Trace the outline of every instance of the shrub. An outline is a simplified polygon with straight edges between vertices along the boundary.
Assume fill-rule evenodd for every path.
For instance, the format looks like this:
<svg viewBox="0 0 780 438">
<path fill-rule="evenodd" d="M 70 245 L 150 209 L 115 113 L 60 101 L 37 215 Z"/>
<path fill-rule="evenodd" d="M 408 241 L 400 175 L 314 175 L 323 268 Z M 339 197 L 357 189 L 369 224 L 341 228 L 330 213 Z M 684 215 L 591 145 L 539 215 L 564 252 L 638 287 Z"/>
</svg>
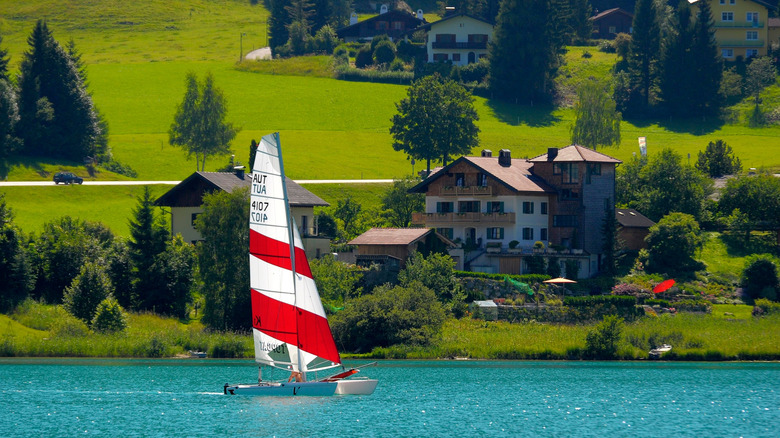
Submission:
<svg viewBox="0 0 780 438">
<path fill-rule="evenodd" d="M 80 273 L 73 281 L 71 285 L 66 288 L 63 300 L 64 307 L 74 316 L 88 323 L 92 321 L 95 311 L 100 303 L 109 296 L 111 289 L 111 283 L 104 269 L 100 264 L 92 262 L 87 262 L 81 269 Z"/>
<path fill-rule="evenodd" d="M 106 170 L 133 178 L 137 178 L 137 172 L 128 165 L 119 162 L 112 159 L 113 160 L 103 163 L 99 165 Z"/>
<path fill-rule="evenodd" d="M 117 301 L 114 297 L 109 297 L 100 302 L 96 310 L 94 318 L 92 319 L 91 326 L 94 331 L 102 333 L 111 333 L 124 331 L 127 326 L 126 317 L 123 310 Z"/>
<path fill-rule="evenodd" d="M 622 283 L 613 287 L 611 293 L 612 295 L 623 296 L 631 296 L 639 298 L 643 297 L 647 297 L 651 296 L 651 292 L 634 283 Z"/>
<path fill-rule="evenodd" d="M 588 51 L 586 50 L 581 54 L 582 58 L 587 58 L 585 59 L 592 58 L 593 55 Z"/>
<path fill-rule="evenodd" d="M 645 306 L 646 305 L 652 306 L 656 305 L 667 308 L 672 306 L 668 300 L 658 299 L 648 299 L 644 301 Z"/>
<path fill-rule="evenodd" d="M 410 62 L 415 59 L 424 59 L 426 53 L 426 49 L 425 45 L 416 44 L 403 40 L 396 45 L 397 51 L 397 56 L 405 61 Z"/>
<path fill-rule="evenodd" d="M 392 41 L 386 40 L 377 44 L 374 50 L 372 55 L 374 63 L 378 65 L 388 65 L 395 59 L 396 55 L 396 48 Z"/>
<path fill-rule="evenodd" d="M 312 47 L 314 52 L 323 53 L 327 54 L 333 52 L 339 41 L 335 31 L 330 25 L 326 25 L 318 30 L 311 41 Z"/>
<path fill-rule="evenodd" d="M 616 53 L 616 49 L 612 42 L 609 40 L 602 40 L 598 45 L 598 50 L 605 53 Z"/>
<path fill-rule="evenodd" d="M 618 350 L 618 345 L 621 339 L 624 324 L 622 318 L 614 315 L 604 316 L 602 321 L 591 331 L 587 334 L 586 339 L 585 354 L 596 359 L 614 359 Z"/>
<path fill-rule="evenodd" d="M 765 254 L 759 254 L 746 257 L 745 267 L 742 274 L 741 283 L 746 293 L 753 299 L 764 298 L 777 299 L 776 292 L 779 284 L 777 266 L 772 256 Z"/>
<path fill-rule="evenodd" d="M 679 311 L 700 312 L 711 313 L 712 309 L 712 305 L 709 301 L 701 300 L 683 300 L 672 303 L 675 308 Z"/>
<path fill-rule="evenodd" d="M 487 60 L 487 58 L 483 58 L 478 61 L 459 68 L 460 72 L 461 81 L 465 83 L 480 83 L 484 81 L 487 76 L 489 67 Z"/>
<path fill-rule="evenodd" d="M 373 65 L 373 58 L 371 49 L 367 44 L 359 49 L 355 57 L 355 67 L 361 69 Z"/>
<path fill-rule="evenodd" d="M 755 306 L 753 312 L 754 316 L 766 315 L 780 313 L 780 304 L 763 298 L 755 300 Z M 760 312 L 755 311 L 759 308 Z"/>
</svg>

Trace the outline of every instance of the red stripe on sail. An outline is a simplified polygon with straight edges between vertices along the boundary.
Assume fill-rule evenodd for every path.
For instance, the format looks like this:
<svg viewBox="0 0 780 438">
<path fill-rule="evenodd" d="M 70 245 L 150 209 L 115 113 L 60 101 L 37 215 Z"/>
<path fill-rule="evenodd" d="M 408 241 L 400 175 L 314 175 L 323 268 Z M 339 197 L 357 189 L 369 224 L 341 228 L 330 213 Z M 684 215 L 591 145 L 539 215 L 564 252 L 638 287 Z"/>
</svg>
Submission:
<svg viewBox="0 0 780 438">
<path fill-rule="evenodd" d="M 250 229 L 250 253 L 264 261 L 275 266 L 285 269 L 290 270 L 292 265 L 290 258 L 289 244 L 273 239 L 258 232 Z M 296 267 L 296 272 L 299 274 L 309 278 L 313 278 L 306 256 L 305 251 L 301 248 L 295 247 Z"/>
<path fill-rule="evenodd" d="M 254 328 L 280 341 L 298 346 L 299 349 L 335 363 L 340 363 L 340 358 L 326 318 L 283 302 L 271 298 L 253 289 L 251 295 L 253 320 L 252 324 Z"/>
</svg>

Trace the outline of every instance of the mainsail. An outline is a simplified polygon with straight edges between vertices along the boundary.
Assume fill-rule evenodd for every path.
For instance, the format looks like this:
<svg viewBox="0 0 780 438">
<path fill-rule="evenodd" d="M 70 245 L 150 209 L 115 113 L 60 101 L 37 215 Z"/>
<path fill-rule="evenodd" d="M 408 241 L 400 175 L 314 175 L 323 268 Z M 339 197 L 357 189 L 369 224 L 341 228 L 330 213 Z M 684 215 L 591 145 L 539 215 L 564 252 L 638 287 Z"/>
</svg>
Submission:
<svg viewBox="0 0 780 438">
<path fill-rule="evenodd" d="M 255 356 L 258 363 L 300 372 L 315 371 L 340 365 L 340 359 L 308 264 L 299 233 L 290 212 L 278 133 L 263 136 L 258 146 L 252 173 L 250 208 L 250 279 Z"/>
</svg>

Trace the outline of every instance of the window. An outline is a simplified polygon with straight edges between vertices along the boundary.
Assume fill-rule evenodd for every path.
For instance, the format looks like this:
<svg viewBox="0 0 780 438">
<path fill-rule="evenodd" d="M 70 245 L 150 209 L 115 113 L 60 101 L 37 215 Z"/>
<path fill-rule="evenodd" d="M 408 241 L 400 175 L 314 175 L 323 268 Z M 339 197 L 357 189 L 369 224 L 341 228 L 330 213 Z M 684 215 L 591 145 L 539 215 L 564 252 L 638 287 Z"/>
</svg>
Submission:
<svg viewBox="0 0 780 438">
<path fill-rule="evenodd" d="M 456 62 L 459 62 L 461 60 L 461 56 L 460 53 L 453 53 L 452 56 L 452 60 Z"/>
<path fill-rule="evenodd" d="M 616 32 L 616 26 L 609 26 L 608 31 L 610 32 L 608 33 L 615 34 Z"/>
<path fill-rule="evenodd" d="M 377 22 L 376 23 L 376 29 L 381 31 L 382 30 L 387 30 L 389 26 L 389 23 L 385 21 L 379 21 Z"/>
<path fill-rule="evenodd" d="M 758 49 L 747 49 L 746 52 L 746 58 L 750 58 L 756 56 L 758 56 Z"/>
<path fill-rule="evenodd" d="M 541 202 L 541 204 L 540 213 L 543 215 L 547 215 L 548 213 L 548 203 L 546 202 Z"/>
<path fill-rule="evenodd" d="M 719 4 L 722 5 L 726 4 L 725 3 L 725 0 L 719 0 Z"/>
<path fill-rule="evenodd" d="M 458 187 L 464 187 L 465 185 L 465 174 L 463 173 L 456 173 L 455 176 L 455 185 Z"/>
<path fill-rule="evenodd" d="M 594 175 L 600 175 L 601 173 L 601 163 L 588 163 L 587 166 L 586 178 L 585 179 L 586 184 L 590 184 L 591 182 L 591 176 Z"/>
<path fill-rule="evenodd" d="M 560 195 L 560 199 L 563 200 L 575 200 L 579 198 L 579 193 L 570 189 L 562 189 Z"/>
<path fill-rule="evenodd" d="M 459 206 L 458 211 L 459 213 L 474 212 L 480 212 L 480 201 L 459 201 Z"/>
<path fill-rule="evenodd" d="M 533 228 L 527 227 L 526 227 L 522 229 L 522 239 L 525 240 L 532 240 L 534 239 L 533 234 Z"/>
<path fill-rule="evenodd" d="M 499 202 L 493 201 L 487 203 L 487 212 L 490 213 L 504 213 L 504 202 Z"/>
<path fill-rule="evenodd" d="M 498 240 L 503 239 L 504 237 L 504 228 L 498 227 L 495 227 L 491 228 L 487 228 L 487 239 Z"/>
<path fill-rule="evenodd" d="M 733 49 L 721 49 L 721 56 L 724 58 L 733 58 L 734 56 Z"/>
<path fill-rule="evenodd" d="M 746 40 L 750 41 L 754 41 L 758 40 L 758 32 L 756 31 L 747 31 L 746 34 Z"/>
<path fill-rule="evenodd" d="M 433 56 L 433 61 L 436 62 L 443 62 L 448 60 L 448 54 L 444 53 L 434 53 Z"/>
<path fill-rule="evenodd" d="M 436 207 L 437 214 L 438 213 L 452 213 L 454 210 L 454 203 L 452 202 L 437 202 Z"/>
<path fill-rule="evenodd" d="M 403 30 L 404 26 L 404 23 L 400 21 L 393 21 L 392 24 L 394 30 Z"/>
<path fill-rule="evenodd" d="M 734 20 L 734 13 L 732 12 L 722 12 L 721 15 L 721 21 L 727 22 L 733 22 Z"/>
<path fill-rule="evenodd" d="M 752 22 L 756 26 L 759 20 L 759 16 L 758 12 L 747 12 L 746 17 L 747 22 Z"/>
<path fill-rule="evenodd" d="M 435 38 L 435 42 L 440 43 L 455 43 L 456 41 L 456 35 L 454 34 L 436 34 Z"/>
<path fill-rule="evenodd" d="M 729 4 L 731 5 L 735 5 L 735 0 L 729 0 Z"/>
<path fill-rule="evenodd" d="M 529 202 L 525 201 L 527 202 L 523 202 L 522 208 L 523 210 L 523 214 L 533 214 L 534 212 L 534 204 L 533 202 Z"/>
<path fill-rule="evenodd" d="M 452 240 L 453 238 L 453 228 L 437 228 L 436 231 L 440 234 L 448 239 Z"/>
<path fill-rule="evenodd" d="M 488 186 L 487 185 L 487 174 L 483 173 L 480 173 L 478 176 L 478 185 L 484 187 Z"/>
<path fill-rule="evenodd" d="M 540 240 L 543 241 L 547 241 L 548 239 L 548 229 L 546 228 L 541 228 L 540 233 Z"/>
<path fill-rule="evenodd" d="M 553 227 L 577 227 L 577 216 L 571 215 L 555 215 L 553 218 Z"/>
<path fill-rule="evenodd" d="M 574 183 L 578 182 L 578 167 L 577 163 L 565 162 L 567 163 L 555 163 L 553 167 L 553 174 L 562 174 L 562 181 L 565 183 Z"/>
<path fill-rule="evenodd" d="M 488 35 L 486 34 L 469 34 L 468 37 L 468 42 L 473 43 L 486 43 L 488 40 Z"/>
</svg>

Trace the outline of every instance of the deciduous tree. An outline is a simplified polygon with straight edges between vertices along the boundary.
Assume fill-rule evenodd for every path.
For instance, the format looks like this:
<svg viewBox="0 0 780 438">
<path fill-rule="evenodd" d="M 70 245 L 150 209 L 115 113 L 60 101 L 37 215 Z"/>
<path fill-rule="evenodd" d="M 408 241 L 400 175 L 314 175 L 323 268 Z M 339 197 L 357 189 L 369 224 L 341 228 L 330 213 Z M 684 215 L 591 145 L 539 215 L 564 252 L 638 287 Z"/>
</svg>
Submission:
<svg viewBox="0 0 780 438">
<path fill-rule="evenodd" d="M 110 295 L 112 287 L 110 280 L 102 265 L 102 260 L 87 261 L 81 268 L 79 274 L 65 290 L 63 301 L 64 306 L 69 313 L 87 323 L 90 324 L 95 314 L 95 311 L 100 303 Z"/>
<path fill-rule="evenodd" d="M 709 142 L 704 152 L 699 151 L 696 166 L 696 168 L 714 178 L 720 177 L 724 175 L 731 175 L 741 171 L 741 161 L 734 153 L 731 147 L 724 141 L 720 139 L 713 142 Z"/>
<path fill-rule="evenodd" d="M 692 215 L 681 213 L 670 213 L 652 226 L 646 240 L 648 247 L 649 259 L 646 267 L 648 271 L 669 273 L 692 272 L 703 268 L 700 262 L 695 260 L 696 253 L 703 245 L 703 238 L 698 224 Z"/>
<path fill-rule="evenodd" d="M 478 143 L 479 128 L 475 124 L 479 117 L 473 105 L 473 98 L 462 86 L 451 80 L 444 80 L 437 74 L 416 80 L 407 90 L 407 96 L 395 105 L 399 113 L 393 116 L 390 132 L 394 139 L 393 148 L 397 151 L 402 151 L 414 159 L 426 160 L 428 173 L 432 161 L 440 160 L 445 166 L 451 156 L 469 153 Z"/>
<path fill-rule="evenodd" d="M 761 174 L 753 176 L 743 175 L 729 180 L 721 191 L 718 207 L 723 215 L 730 215 L 736 208 L 748 216 L 752 230 L 758 227 L 765 228 L 780 228 L 780 179 L 768 174 Z"/>
<path fill-rule="evenodd" d="M 203 197 L 203 213 L 195 220 L 195 226 L 204 239 L 198 246 L 198 261 L 203 295 L 205 299 L 202 321 L 209 327 L 221 330 L 244 330 L 251 319 L 251 304 L 249 278 L 249 265 L 245 251 L 237 251 L 236 248 L 249 248 L 249 229 L 247 225 L 249 214 L 249 189 L 238 189 L 231 192 L 217 192 Z"/>
<path fill-rule="evenodd" d="M 578 99 L 575 105 L 575 123 L 572 129 L 572 143 L 595 149 L 601 146 L 612 146 L 620 143 L 620 131 L 621 113 L 617 111 L 615 102 L 608 92 L 608 87 L 593 80 L 586 80 L 578 90 Z"/>
<path fill-rule="evenodd" d="M 424 194 L 418 193 L 409 193 L 409 190 L 419 182 L 419 180 L 408 177 L 395 180 L 382 199 L 382 208 L 384 211 L 384 215 L 391 227 L 398 227 L 405 228 L 410 226 L 412 221 L 412 213 L 423 211 L 425 206 L 425 198 Z"/>
</svg>

